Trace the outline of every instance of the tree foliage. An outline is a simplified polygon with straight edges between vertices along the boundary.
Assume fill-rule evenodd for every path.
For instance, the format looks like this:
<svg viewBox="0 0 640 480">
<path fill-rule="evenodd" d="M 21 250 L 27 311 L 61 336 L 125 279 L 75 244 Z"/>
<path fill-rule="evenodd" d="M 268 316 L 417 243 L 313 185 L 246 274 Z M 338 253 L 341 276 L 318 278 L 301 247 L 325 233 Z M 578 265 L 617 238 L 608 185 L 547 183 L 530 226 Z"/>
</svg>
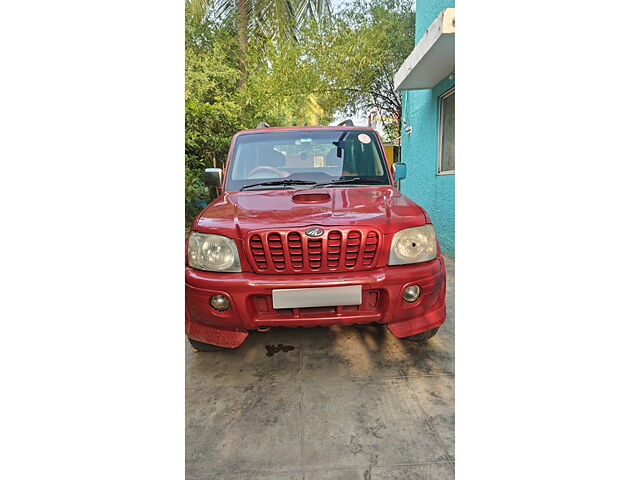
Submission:
<svg viewBox="0 0 640 480">
<path fill-rule="evenodd" d="M 255 23 L 249 23 L 250 39 L 243 53 L 238 50 L 239 25 L 238 1 L 224 2 L 197 0 L 188 0 L 186 4 L 185 75 L 185 125 L 186 209 L 187 219 L 192 219 L 207 200 L 207 190 L 202 183 L 203 169 L 207 167 L 223 167 L 231 138 L 238 130 L 255 127 L 261 120 L 273 125 L 308 125 L 329 124 L 339 115 L 348 116 L 367 111 L 375 106 L 386 117 L 399 118 L 401 110 L 400 95 L 393 91 L 393 76 L 413 47 L 414 17 L 410 0 L 359 0 L 330 15 L 327 2 L 316 0 L 301 0 L 297 2 L 257 0 L 251 2 Z M 279 7 L 288 3 L 295 6 L 306 5 L 306 10 L 295 9 L 295 19 L 305 18 L 285 32 L 274 15 Z M 270 15 L 265 14 L 267 4 L 274 8 Z M 228 9 L 216 16 L 212 12 L 219 12 L 224 4 Z"/>
<path fill-rule="evenodd" d="M 187 14 L 197 21 L 201 21 L 211 19 L 222 22 L 243 12 L 247 15 L 246 22 L 249 36 L 255 35 L 267 38 L 282 38 L 295 39 L 298 29 L 310 20 L 316 20 L 331 15 L 331 0 L 186 0 Z"/>
<path fill-rule="evenodd" d="M 242 108 L 238 102 L 235 86 L 239 73 L 238 69 L 226 61 L 224 53 L 215 42 L 206 48 L 198 49 L 187 47 L 185 55 L 185 164 L 186 212 L 187 218 L 192 218 L 206 199 L 208 193 L 202 181 L 202 172 L 205 167 L 222 167 L 232 135 L 239 129 Z"/>
<path fill-rule="evenodd" d="M 393 77 L 414 45 L 415 14 L 412 9 L 412 0 L 376 0 L 370 1 L 358 0 L 330 21 L 323 22 L 319 30 L 313 37 L 313 56 L 318 60 L 318 68 L 326 77 L 333 88 L 343 93 L 343 105 L 341 110 L 346 114 L 351 115 L 359 111 L 368 111 L 375 107 L 387 120 L 385 125 L 396 129 L 392 136 L 399 136 L 399 121 L 401 114 L 401 94 L 394 91 Z"/>
</svg>

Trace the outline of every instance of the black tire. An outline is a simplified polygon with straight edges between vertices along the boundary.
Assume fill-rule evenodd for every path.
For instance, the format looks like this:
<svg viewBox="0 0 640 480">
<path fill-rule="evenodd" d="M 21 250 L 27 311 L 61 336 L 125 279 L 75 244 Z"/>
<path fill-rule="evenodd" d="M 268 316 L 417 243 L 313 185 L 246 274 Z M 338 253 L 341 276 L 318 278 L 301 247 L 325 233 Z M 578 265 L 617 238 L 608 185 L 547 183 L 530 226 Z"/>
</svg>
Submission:
<svg viewBox="0 0 640 480">
<path fill-rule="evenodd" d="M 424 341 L 429 339 L 435 336 L 439 329 L 439 327 L 435 327 L 435 328 L 410 336 L 403 338 L 403 340 L 418 341 Z"/>
<path fill-rule="evenodd" d="M 225 347 L 217 346 L 204 343 L 197 341 L 187 337 L 191 345 L 195 351 L 200 352 L 213 352 L 227 350 Z"/>
</svg>

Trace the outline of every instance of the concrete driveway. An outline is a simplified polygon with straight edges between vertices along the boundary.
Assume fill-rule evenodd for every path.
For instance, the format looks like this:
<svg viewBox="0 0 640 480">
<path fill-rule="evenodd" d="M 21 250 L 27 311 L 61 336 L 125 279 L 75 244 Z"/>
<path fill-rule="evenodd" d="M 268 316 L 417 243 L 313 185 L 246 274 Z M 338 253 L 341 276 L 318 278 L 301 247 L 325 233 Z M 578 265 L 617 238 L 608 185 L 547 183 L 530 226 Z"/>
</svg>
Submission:
<svg viewBox="0 0 640 480">
<path fill-rule="evenodd" d="M 421 344 L 396 339 L 383 327 L 370 326 L 356 327 L 274 329 L 269 332 L 251 334 L 242 346 L 235 350 L 211 353 L 194 353 L 187 343 L 186 364 L 186 479 L 255 480 L 399 479 L 453 479 L 454 473 L 454 261 L 446 259 L 448 320 L 434 338 Z"/>
</svg>

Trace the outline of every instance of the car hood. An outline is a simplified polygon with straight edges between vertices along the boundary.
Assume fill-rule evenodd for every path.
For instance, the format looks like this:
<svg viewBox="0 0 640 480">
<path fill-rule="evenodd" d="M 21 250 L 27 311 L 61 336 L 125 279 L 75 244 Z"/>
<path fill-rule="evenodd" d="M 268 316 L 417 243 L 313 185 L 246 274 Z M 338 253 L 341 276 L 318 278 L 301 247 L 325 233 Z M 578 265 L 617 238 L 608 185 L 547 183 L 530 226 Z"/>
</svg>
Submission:
<svg viewBox="0 0 640 480">
<path fill-rule="evenodd" d="M 304 189 L 285 189 L 265 190 L 224 193 L 209 205 L 194 222 L 194 229 L 201 232 L 214 233 L 242 239 L 249 231 L 271 228 L 296 228 L 314 226 L 368 226 L 377 228 L 384 234 L 395 232 L 404 228 L 430 223 L 427 213 L 414 202 L 391 186 L 379 187 L 365 187 L 356 187 Z"/>
</svg>

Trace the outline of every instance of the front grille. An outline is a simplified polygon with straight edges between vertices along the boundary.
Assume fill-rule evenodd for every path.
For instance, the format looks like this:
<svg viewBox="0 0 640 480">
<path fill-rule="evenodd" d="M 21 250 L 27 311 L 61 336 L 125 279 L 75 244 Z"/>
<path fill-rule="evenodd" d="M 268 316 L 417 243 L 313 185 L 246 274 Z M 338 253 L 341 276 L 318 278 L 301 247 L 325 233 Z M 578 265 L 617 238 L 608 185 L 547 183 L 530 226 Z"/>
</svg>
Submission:
<svg viewBox="0 0 640 480">
<path fill-rule="evenodd" d="M 373 229 L 360 227 L 358 228 L 333 228 L 325 231 L 321 237 L 310 237 L 305 234 L 306 229 L 275 231 L 259 231 L 249 234 L 246 244 L 249 259 L 255 272 L 260 273 L 302 273 L 355 271 L 371 269 L 376 265 L 381 239 L 380 233 Z"/>
</svg>

